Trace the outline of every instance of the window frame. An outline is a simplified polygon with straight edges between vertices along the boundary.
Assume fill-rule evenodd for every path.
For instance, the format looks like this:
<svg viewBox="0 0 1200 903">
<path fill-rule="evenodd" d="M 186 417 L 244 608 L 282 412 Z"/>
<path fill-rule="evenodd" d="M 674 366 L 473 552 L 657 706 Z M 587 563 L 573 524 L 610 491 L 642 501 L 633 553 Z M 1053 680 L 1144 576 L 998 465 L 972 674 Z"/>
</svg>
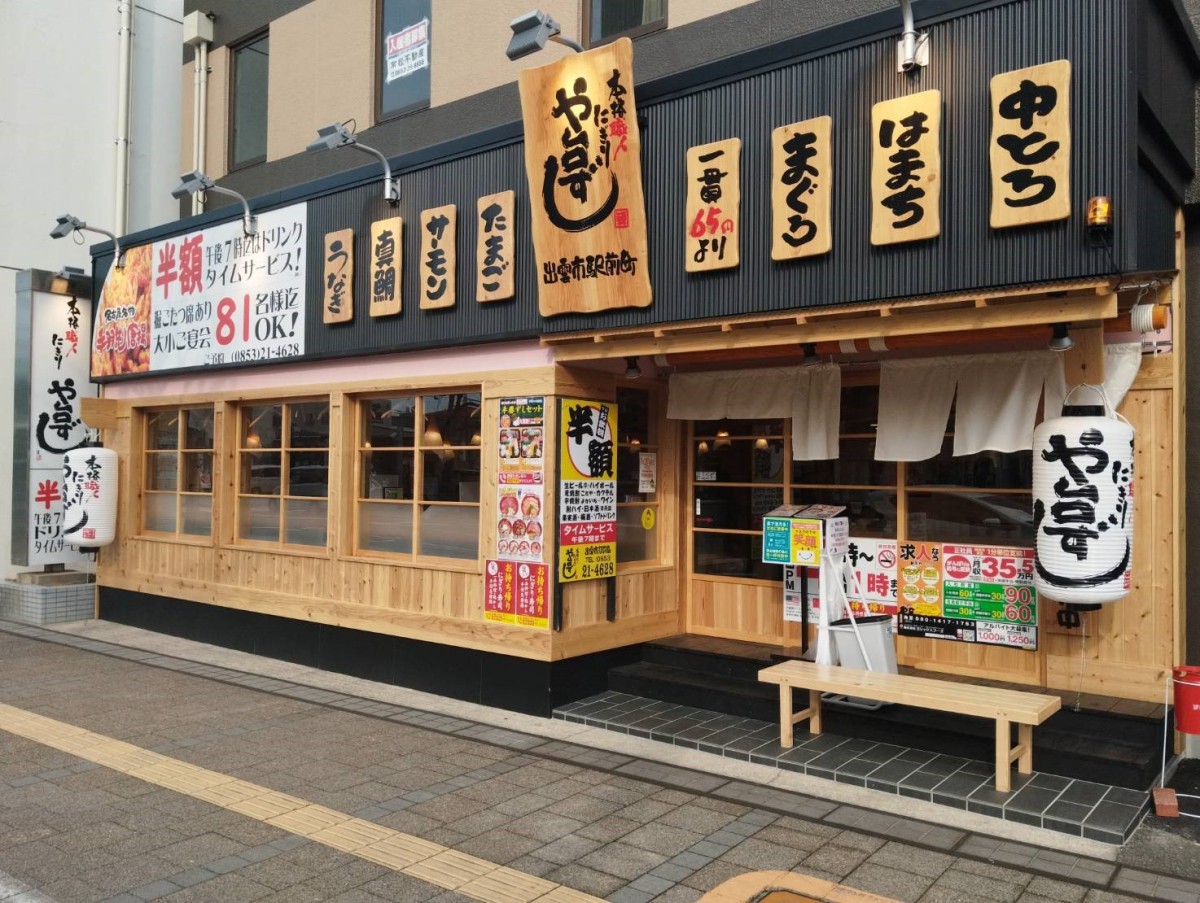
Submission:
<svg viewBox="0 0 1200 903">
<path fill-rule="evenodd" d="M 850 484 L 801 482 L 796 479 L 795 464 L 791 455 L 793 423 L 791 418 L 783 418 L 784 470 L 780 483 L 713 482 L 696 480 L 698 442 L 713 441 L 714 437 L 696 431 L 696 421 L 688 421 L 686 456 L 686 493 L 688 541 L 687 550 L 688 577 L 717 582 L 734 582 L 765 586 L 778 586 L 778 580 L 748 576 L 724 575 L 696 569 L 694 536 L 698 534 L 723 534 L 739 536 L 761 536 L 761 531 L 726 528 L 697 527 L 695 521 L 696 487 L 752 488 L 756 486 L 780 486 L 785 505 L 793 503 L 796 490 L 894 491 L 896 500 L 896 542 L 915 541 L 968 545 L 988 545 L 1032 549 L 1032 542 L 1027 544 L 998 536 L 960 539 L 931 537 L 914 539 L 910 538 L 909 493 L 949 497 L 972 493 L 1002 496 L 1030 496 L 1033 487 L 999 488 L 930 484 L 910 484 L 908 470 L 911 462 L 895 462 L 895 481 L 891 484 Z M 843 379 L 843 389 L 878 385 L 878 373 L 874 372 L 852 380 Z M 839 432 L 839 439 L 876 439 L 876 433 Z M 725 438 L 732 440 L 758 438 L 731 434 Z M 770 432 L 762 434 L 769 439 L 780 438 Z M 953 439 L 953 431 L 947 431 L 944 438 Z"/>
<path fill-rule="evenodd" d="M 486 402 L 481 385 L 458 387 L 408 387 L 348 396 L 354 407 L 351 478 L 351 526 L 348 532 L 347 557 L 357 560 L 372 559 L 394 563 L 433 565 L 445 569 L 478 572 L 483 562 L 483 536 L 484 448 L 482 428 L 483 407 Z M 427 414 L 426 399 L 433 396 L 476 395 L 479 400 L 479 444 L 431 446 L 425 444 Z M 474 509 L 476 513 L 476 553 L 473 559 L 425 554 L 421 550 L 422 514 L 432 507 Z M 425 454 L 472 452 L 478 455 L 480 500 L 473 502 L 425 499 Z M 407 506 L 410 518 L 411 551 L 405 552 L 366 548 L 360 543 L 362 518 L 361 512 L 363 505 Z M 413 436 L 411 445 L 377 446 L 367 444 L 364 421 L 368 404 L 376 399 L 413 399 Z M 394 499 L 363 497 L 364 479 L 370 479 L 365 466 L 366 456 L 379 451 L 393 451 L 412 454 L 411 491 L 408 498 Z"/>
<path fill-rule="evenodd" d="M 232 441 L 235 478 L 232 487 L 232 507 L 230 525 L 230 544 L 240 548 L 268 550 L 321 557 L 331 557 L 333 532 L 331 521 L 335 513 L 330 497 L 337 478 L 335 469 L 333 417 L 335 409 L 330 395 L 244 398 L 233 406 L 234 429 Z M 325 541 L 321 545 L 287 542 L 288 501 L 310 501 L 321 500 L 325 505 Z M 290 493 L 289 460 L 293 453 L 324 453 L 326 457 L 326 492 L 324 496 L 297 496 Z M 325 447 L 292 445 L 291 409 L 295 406 L 325 401 L 328 428 Z M 279 503 L 277 540 L 249 538 L 241 534 L 242 498 L 257 499 L 274 499 Z M 243 443 L 243 418 L 254 407 L 280 407 L 282 430 L 278 446 L 254 447 Z M 279 454 L 279 487 L 276 493 L 252 493 L 242 491 L 244 455 Z M 286 479 L 289 493 L 283 493 Z"/>
<path fill-rule="evenodd" d="M 433 32 L 434 28 L 434 2 L 430 0 L 429 68 L 430 86 L 429 96 L 423 100 L 394 111 L 384 112 L 382 107 L 383 97 L 383 58 L 384 6 L 387 0 L 375 0 L 374 8 L 375 18 L 373 25 L 374 43 L 372 70 L 372 87 L 374 123 L 380 124 L 430 109 L 432 105 L 432 72 L 434 64 Z"/>
<path fill-rule="evenodd" d="M 219 445 L 217 408 L 215 404 L 198 403 L 138 408 L 137 412 L 140 436 L 138 455 L 138 499 L 136 515 L 137 528 L 134 534 L 140 539 L 212 546 L 217 541 L 212 521 L 218 505 L 216 488 L 218 481 Z M 146 527 L 147 496 L 175 496 L 175 531 L 156 530 Z M 212 443 L 206 448 L 189 448 L 186 444 L 184 413 L 190 411 L 207 411 L 212 419 Z M 182 530 L 184 522 L 183 507 L 185 497 L 209 498 L 209 528 L 207 533 L 189 533 Z M 152 449 L 148 447 L 151 434 L 149 424 L 152 416 L 176 413 L 176 446 L 172 449 Z M 151 464 L 152 457 L 175 455 L 175 489 L 152 489 L 147 485 L 149 476 L 153 471 Z M 186 490 L 186 470 L 184 463 L 188 455 L 209 457 L 209 490 Z"/>
<path fill-rule="evenodd" d="M 592 33 L 593 10 L 597 3 L 602 4 L 607 0 L 583 0 L 582 35 L 582 44 L 585 50 L 603 46 L 623 37 L 628 37 L 632 40 L 659 31 L 668 29 L 669 19 L 669 0 L 662 0 L 663 7 L 661 17 L 652 22 L 643 24 L 620 32 L 594 39 Z"/>
<path fill-rule="evenodd" d="M 264 132 L 263 154 L 241 161 L 235 161 L 237 129 L 237 84 L 238 54 L 264 39 L 270 39 L 270 28 L 264 28 L 230 46 L 229 51 L 228 103 L 227 114 L 227 143 L 226 164 L 227 172 L 239 171 L 266 162 L 268 154 L 269 131 Z M 267 100 L 265 121 L 269 122 L 270 100 L 270 89 L 269 66 L 270 51 L 268 46 L 268 72 L 266 88 Z"/>
</svg>

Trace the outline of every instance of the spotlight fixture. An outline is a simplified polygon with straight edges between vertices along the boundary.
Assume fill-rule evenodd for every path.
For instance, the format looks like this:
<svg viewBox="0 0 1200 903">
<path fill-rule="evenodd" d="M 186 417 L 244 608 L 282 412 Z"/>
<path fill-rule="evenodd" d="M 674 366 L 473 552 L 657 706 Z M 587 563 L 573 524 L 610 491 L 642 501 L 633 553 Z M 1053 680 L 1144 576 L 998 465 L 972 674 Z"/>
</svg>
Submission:
<svg viewBox="0 0 1200 903">
<path fill-rule="evenodd" d="M 59 239 L 80 231 L 88 231 L 106 236 L 113 242 L 116 261 L 115 266 L 121 269 L 124 265 L 124 253 L 119 245 L 116 235 L 109 231 L 101 228 L 90 226 L 78 218 L 69 214 L 65 214 L 58 217 L 55 226 L 49 234 L 52 239 Z"/>
<path fill-rule="evenodd" d="M 306 152 L 313 153 L 345 147 L 350 147 L 375 156 L 380 160 L 384 168 L 384 197 L 390 205 L 396 205 L 400 198 L 398 182 L 394 179 L 390 165 L 385 155 L 381 152 L 360 142 L 354 132 L 344 123 L 332 123 L 317 130 L 318 137 L 307 145 Z"/>
<path fill-rule="evenodd" d="M 820 358 L 816 350 L 815 343 L 807 342 L 802 345 L 803 354 L 802 365 L 808 367 L 820 364 Z"/>
<path fill-rule="evenodd" d="M 212 191 L 239 199 L 243 207 L 243 216 L 242 221 L 244 235 L 255 235 L 257 231 L 257 217 L 251 214 L 249 204 L 246 198 L 238 192 L 215 184 L 211 178 L 198 170 L 181 175 L 180 184 L 171 192 L 173 197 L 180 199 L 202 192 Z"/>
<path fill-rule="evenodd" d="M 543 49 L 549 40 L 561 44 L 577 52 L 583 52 L 583 47 L 576 41 L 561 34 L 561 26 L 550 16 L 539 9 L 535 9 L 514 19 L 510 24 L 513 35 L 506 50 L 507 57 L 513 61 Z"/>
<path fill-rule="evenodd" d="M 1070 336 L 1068 330 L 1068 324 L 1064 323 L 1057 323 L 1052 326 L 1053 333 L 1048 345 L 1051 350 L 1064 352 L 1074 347 L 1074 341 Z"/>
<path fill-rule="evenodd" d="M 626 368 L 624 374 L 626 379 L 636 379 L 641 377 L 642 373 L 637 356 L 626 357 Z"/>
</svg>

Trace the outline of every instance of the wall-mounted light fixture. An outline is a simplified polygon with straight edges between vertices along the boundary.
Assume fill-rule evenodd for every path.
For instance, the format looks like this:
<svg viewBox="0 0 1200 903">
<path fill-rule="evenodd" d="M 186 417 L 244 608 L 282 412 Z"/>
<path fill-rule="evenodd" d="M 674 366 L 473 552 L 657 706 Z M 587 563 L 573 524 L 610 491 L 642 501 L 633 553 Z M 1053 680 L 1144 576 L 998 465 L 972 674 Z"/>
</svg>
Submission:
<svg viewBox="0 0 1200 903">
<path fill-rule="evenodd" d="M 634 356 L 626 357 L 626 368 L 624 374 L 627 379 L 636 379 L 642 377 L 642 372 L 639 363 L 638 357 Z"/>
<path fill-rule="evenodd" d="M 1107 196 L 1099 195 L 1089 199 L 1086 209 L 1086 223 L 1089 233 L 1093 235 L 1103 235 L 1111 232 L 1114 224 L 1114 216 L 1112 200 Z"/>
<path fill-rule="evenodd" d="M 390 165 L 385 155 L 381 152 L 360 142 L 354 132 L 344 123 L 332 123 L 317 130 L 318 137 L 307 145 L 306 152 L 313 153 L 345 147 L 350 147 L 375 156 L 380 160 L 384 168 L 384 197 L 390 205 L 398 204 L 400 197 L 398 182 L 394 179 Z"/>
<path fill-rule="evenodd" d="M 1052 336 L 1047 346 L 1052 350 L 1064 352 L 1074 347 L 1074 340 L 1069 336 L 1068 324 L 1064 323 L 1057 323 L 1052 326 Z"/>
<path fill-rule="evenodd" d="M 548 41 L 553 41 L 578 52 L 584 52 L 580 43 L 562 34 L 560 25 L 546 13 L 537 8 L 514 19 L 510 24 L 513 35 L 506 50 L 507 57 L 513 61 L 543 49 Z"/>
<path fill-rule="evenodd" d="M 257 217 L 251 214 L 249 204 L 246 198 L 238 192 L 218 185 L 208 176 L 202 172 L 196 170 L 182 175 L 180 183 L 170 194 L 178 200 L 204 192 L 212 191 L 233 197 L 240 201 L 243 207 L 243 231 L 245 235 L 253 235 L 257 233 Z"/>
<path fill-rule="evenodd" d="M 87 231 L 103 235 L 112 240 L 116 259 L 115 266 L 121 269 L 124 265 L 124 253 L 120 247 L 116 235 L 107 230 L 89 225 L 78 218 L 69 214 L 58 216 L 55 227 L 49 233 L 51 238 L 59 239 L 81 231 Z"/>
<path fill-rule="evenodd" d="M 899 0 L 903 19 L 903 32 L 897 51 L 897 72 L 912 72 L 929 64 L 929 32 L 918 33 L 915 29 L 914 20 L 909 0 Z"/>
</svg>

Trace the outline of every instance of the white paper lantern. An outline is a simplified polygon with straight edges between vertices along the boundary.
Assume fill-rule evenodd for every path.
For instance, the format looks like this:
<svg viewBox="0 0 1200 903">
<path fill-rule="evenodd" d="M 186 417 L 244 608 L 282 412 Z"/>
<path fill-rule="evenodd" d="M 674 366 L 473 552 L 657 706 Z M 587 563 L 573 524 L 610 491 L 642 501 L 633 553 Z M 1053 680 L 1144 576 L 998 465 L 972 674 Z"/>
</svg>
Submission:
<svg viewBox="0 0 1200 903">
<path fill-rule="evenodd" d="M 115 539 L 118 480 L 118 457 L 116 451 L 98 447 L 82 447 L 66 452 L 63 461 L 64 474 L 63 487 L 63 536 L 67 543 L 80 548 L 92 548 L 107 545 Z"/>
<path fill-rule="evenodd" d="M 1040 596 L 1064 603 L 1094 604 L 1118 601 L 1129 593 L 1131 586 L 1134 504 L 1134 429 L 1126 420 L 1100 416 L 1064 416 L 1042 422 L 1034 431 L 1032 480 L 1035 534 L 1035 586 Z"/>
</svg>

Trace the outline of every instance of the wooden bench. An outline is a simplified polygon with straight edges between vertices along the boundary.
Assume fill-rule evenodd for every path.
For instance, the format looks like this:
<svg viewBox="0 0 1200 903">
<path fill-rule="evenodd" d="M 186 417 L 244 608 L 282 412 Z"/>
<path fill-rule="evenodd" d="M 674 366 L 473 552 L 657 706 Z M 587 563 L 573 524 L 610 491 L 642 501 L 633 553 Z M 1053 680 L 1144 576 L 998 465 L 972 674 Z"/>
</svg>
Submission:
<svg viewBox="0 0 1200 903">
<path fill-rule="evenodd" d="M 1015 760 L 1022 775 L 1032 772 L 1032 727 L 1043 722 L 1061 707 L 1060 697 L 1037 693 L 999 689 L 929 678 L 861 670 L 794 660 L 765 668 L 759 672 L 759 680 L 780 686 L 781 746 L 793 746 L 793 726 L 802 720 L 809 719 L 809 732 L 814 735 L 821 734 L 821 693 L 830 693 L 993 719 L 995 723 L 996 790 L 1007 793 L 1011 787 L 1011 763 Z M 793 715 L 793 689 L 808 690 L 809 707 Z M 1010 747 L 1010 726 L 1013 722 L 1018 725 L 1018 744 Z"/>
</svg>

